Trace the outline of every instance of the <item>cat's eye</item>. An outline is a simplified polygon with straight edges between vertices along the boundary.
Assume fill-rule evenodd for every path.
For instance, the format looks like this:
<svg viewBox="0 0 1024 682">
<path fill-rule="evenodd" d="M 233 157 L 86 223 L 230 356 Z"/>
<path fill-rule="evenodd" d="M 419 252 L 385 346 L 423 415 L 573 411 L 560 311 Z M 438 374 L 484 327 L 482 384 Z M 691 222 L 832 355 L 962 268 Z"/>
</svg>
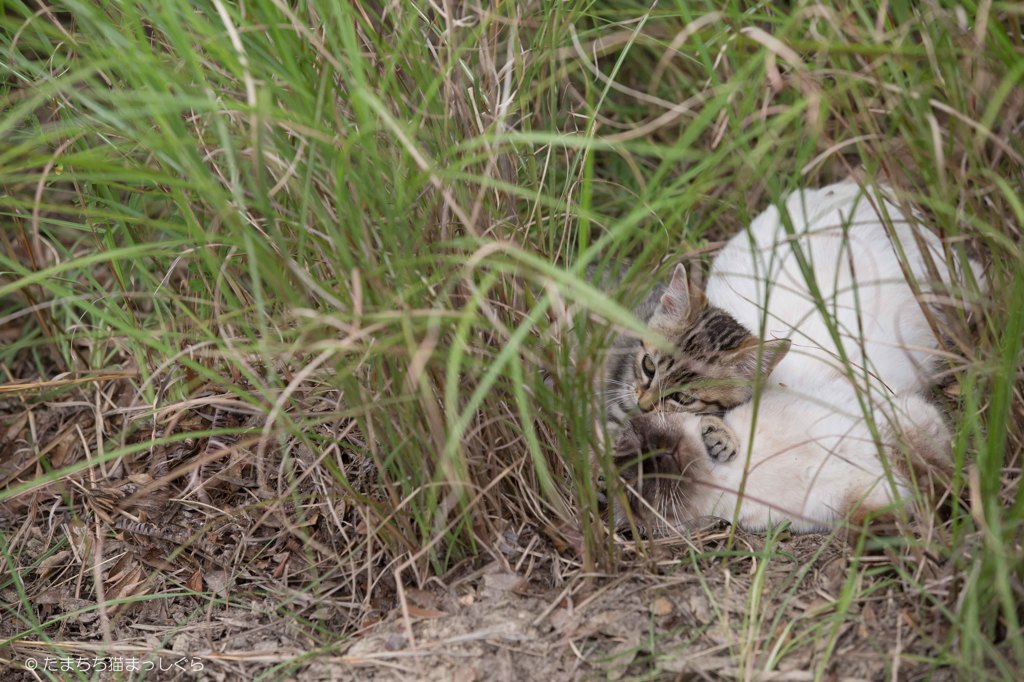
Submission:
<svg viewBox="0 0 1024 682">
<path fill-rule="evenodd" d="M 668 399 L 676 402 L 682 405 L 692 404 L 692 403 L 696 402 L 696 398 L 692 395 L 680 392 L 669 394 Z"/>
<path fill-rule="evenodd" d="M 656 368 L 655 364 L 653 360 L 649 354 L 645 354 L 642 359 L 641 364 L 642 368 L 644 372 L 649 378 L 653 378 Z"/>
</svg>

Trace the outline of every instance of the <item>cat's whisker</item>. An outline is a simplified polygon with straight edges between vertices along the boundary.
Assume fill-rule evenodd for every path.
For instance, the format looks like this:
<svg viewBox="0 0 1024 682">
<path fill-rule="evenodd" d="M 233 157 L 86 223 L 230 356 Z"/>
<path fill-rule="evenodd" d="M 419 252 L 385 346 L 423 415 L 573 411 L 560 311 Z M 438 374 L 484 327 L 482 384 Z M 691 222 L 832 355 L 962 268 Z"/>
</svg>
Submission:
<svg viewBox="0 0 1024 682">
<path fill-rule="evenodd" d="M 616 405 L 635 405 L 635 399 L 631 393 L 627 392 L 605 392 L 605 406 Z"/>
</svg>

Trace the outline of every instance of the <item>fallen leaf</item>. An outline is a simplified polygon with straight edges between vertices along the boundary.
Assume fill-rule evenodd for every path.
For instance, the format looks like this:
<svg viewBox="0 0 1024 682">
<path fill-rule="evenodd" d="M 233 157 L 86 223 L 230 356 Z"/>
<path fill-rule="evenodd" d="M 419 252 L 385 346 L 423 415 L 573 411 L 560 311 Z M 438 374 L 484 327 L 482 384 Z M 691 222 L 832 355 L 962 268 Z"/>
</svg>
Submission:
<svg viewBox="0 0 1024 682">
<path fill-rule="evenodd" d="M 116 581 L 111 581 L 106 585 L 105 594 L 106 598 L 111 600 L 123 598 L 131 595 L 134 591 L 135 587 L 139 585 L 143 578 L 143 570 L 141 566 L 135 564 L 135 566 L 119 575 Z"/>
<path fill-rule="evenodd" d="M 71 554 L 70 550 L 62 550 L 40 561 L 39 566 L 35 569 L 40 578 L 45 578 L 64 562 L 67 557 Z"/>
<path fill-rule="evenodd" d="M 54 590 L 45 590 L 32 598 L 33 604 L 38 606 L 55 605 L 61 603 L 61 596 Z"/>
</svg>

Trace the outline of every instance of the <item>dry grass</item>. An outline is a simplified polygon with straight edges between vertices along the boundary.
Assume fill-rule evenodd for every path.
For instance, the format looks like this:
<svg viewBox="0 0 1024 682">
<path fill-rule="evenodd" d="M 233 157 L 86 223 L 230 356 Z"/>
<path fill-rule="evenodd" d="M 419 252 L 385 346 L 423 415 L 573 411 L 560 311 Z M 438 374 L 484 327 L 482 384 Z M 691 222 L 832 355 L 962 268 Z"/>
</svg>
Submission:
<svg viewBox="0 0 1024 682">
<path fill-rule="evenodd" d="M 1021 346 L 1024 328 L 1022 35 L 1019 8 L 1007 3 L 920 3 L 913 10 L 856 2 L 841 10 L 821 4 L 528 2 L 142 2 L 125 5 L 31 2 L 5 5 L 0 34 L 6 69 L 0 92 L 0 482 L 0 654 L 10 679 L 61 679 L 71 674 L 26 670 L 30 658 L 133 656 L 170 665 L 184 657 L 201 658 L 205 672 L 132 673 L 130 679 L 535 678 L 1012 678 L 1024 663 L 1021 460 L 1024 437 Z M 886 538 L 844 530 L 829 536 L 752 535 L 710 523 L 688 536 L 646 542 L 608 534 L 594 489 L 591 379 L 612 325 L 637 327 L 626 311 L 655 275 L 688 253 L 699 259 L 784 192 L 850 175 L 887 179 L 922 209 L 952 250 L 965 249 L 985 261 L 991 288 L 980 315 L 949 325 L 949 378 L 936 393 L 956 424 L 959 473 L 943 505 L 910 532 Z M 589 261 L 628 270 L 612 297 L 584 282 Z"/>
</svg>

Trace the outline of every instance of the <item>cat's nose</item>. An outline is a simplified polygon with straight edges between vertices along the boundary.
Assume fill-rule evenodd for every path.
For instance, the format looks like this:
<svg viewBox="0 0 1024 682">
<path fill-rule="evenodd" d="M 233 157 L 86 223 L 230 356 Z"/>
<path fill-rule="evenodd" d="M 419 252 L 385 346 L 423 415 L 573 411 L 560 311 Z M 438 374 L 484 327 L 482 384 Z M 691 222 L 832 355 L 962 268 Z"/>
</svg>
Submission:
<svg viewBox="0 0 1024 682">
<path fill-rule="evenodd" d="M 642 392 L 638 398 L 638 406 L 641 411 L 646 412 L 650 412 L 655 406 L 656 402 L 651 392 Z"/>
</svg>

